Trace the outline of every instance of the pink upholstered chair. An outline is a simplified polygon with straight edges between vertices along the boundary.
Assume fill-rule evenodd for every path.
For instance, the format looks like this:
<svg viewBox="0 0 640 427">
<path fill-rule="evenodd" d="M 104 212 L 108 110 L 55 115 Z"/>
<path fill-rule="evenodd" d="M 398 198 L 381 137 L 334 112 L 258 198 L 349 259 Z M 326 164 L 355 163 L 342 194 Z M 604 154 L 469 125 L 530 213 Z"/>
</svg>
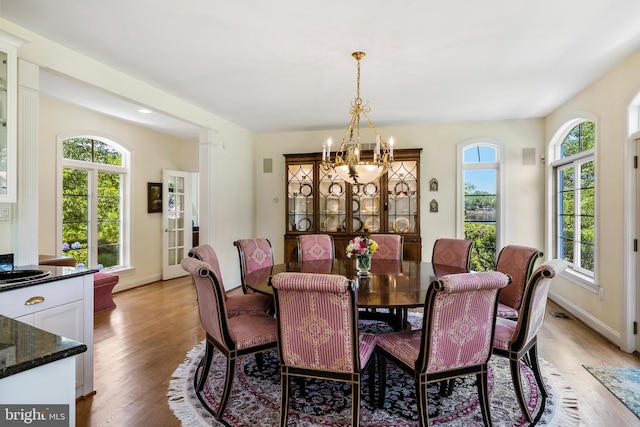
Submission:
<svg viewBox="0 0 640 427">
<path fill-rule="evenodd" d="M 188 252 L 188 256 L 202 261 L 209 265 L 216 275 L 225 301 L 228 316 L 232 317 L 243 314 L 258 312 L 270 312 L 273 308 L 273 300 L 272 296 L 255 293 L 251 294 L 233 295 L 227 295 L 223 283 L 217 256 L 213 248 L 209 244 L 204 244 L 193 248 Z"/>
<path fill-rule="evenodd" d="M 197 294 L 199 311 L 201 323 L 206 332 L 206 350 L 200 366 L 200 375 L 196 382 L 196 389 L 199 393 L 202 390 L 210 369 L 215 346 L 227 359 L 227 366 L 224 385 L 219 407 L 215 415 L 218 420 L 222 417 L 229 399 L 235 374 L 236 361 L 245 355 L 254 354 L 258 357 L 260 353 L 277 347 L 277 327 L 275 318 L 263 312 L 257 312 L 228 317 L 223 287 L 215 271 L 205 262 L 192 258 L 184 258 L 180 265 L 194 277 Z"/>
<path fill-rule="evenodd" d="M 534 248 L 516 245 L 508 245 L 501 250 L 497 259 L 496 270 L 509 275 L 512 277 L 512 282 L 502 290 L 499 297 L 498 316 L 513 319 L 517 319 L 519 310 L 521 305 L 526 284 L 534 269 L 535 265 L 537 259 L 542 257 L 543 253 Z"/>
<path fill-rule="evenodd" d="M 325 259 L 335 259 L 335 249 L 333 237 L 331 235 L 323 234 L 314 234 L 312 235 L 300 235 L 297 237 L 298 249 L 298 261 L 302 262 L 307 261 Z"/>
<path fill-rule="evenodd" d="M 306 377 L 320 378 L 352 384 L 352 426 L 358 426 L 360 417 L 360 384 L 362 372 L 368 368 L 370 401 L 374 403 L 374 380 L 375 372 L 371 357 L 375 346 L 376 336 L 371 334 L 358 334 L 358 322 L 356 296 L 351 283 L 345 276 L 309 273 L 280 273 L 273 276 L 272 283 L 274 289 L 278 327 L 278 345 L 281 367 L 281 426 L 287 426 L 289 402 L 291 395 L 291 378 L 300 378 L 303 382 Z"/>
<path fill-rule="evenodd" d="M 458 267 L 467 273 L 470 268 L 470 257 L 473 244 L 472 240 L 460 239 L 442 238 L 435 241 L 432 253 L 432 264 L 436 265 L 437 264 Z"/>
<path fill-rule="evenodd" d="M 567 264 L 564 260 L 554 259 L 544 263 L 535 270 L 526 284 L 523 300 L 517 321 L 498 317 L 496 325 L 493 354 L 510 359 L 512 381 L 517 399 L 521 409 L 528 422 L 533 422 L 534 418 L 527 407 L 521 385 L 520 370 L 520 362 L 525 357 L 534 374 L 539 389 L 543 397 L 540 412 L 544 411 L 546 398 L 548 394 L 543 382 L 538 361 L 537 348 L 537 335 L 543 326 L 549 287 L 552 279 L 561 274 L 566 268 Z"/>
<path fill-rule="evenodd" d="M 245 281 L 245 276 L 257 270 L 274 265 L 272 247 L 269 240 L 265 238 L 258 238 L 254 239 L 241 239 L 234 242 L 234 246 L 238 249 L 242 287 L 245 294 L 253 293 L 254 291 L 248 287 Z"/>
<path fill-rule="evenodd" d="M 394 234 L 372 234 L 368 236 L 378 244 L 378 248 L 377 252 L 373 254 L 372 258 L 373 260 L 382 259 L 386 259 L 403 260 L 403 242 L 404 238 L 402 235 Z"/>
<path fill-rule="evenodd" d="M 476 374 L 481 413 L 485 425 L 492 425 L 490 412 L 487 377 L 487 365 L 492 351 L 498 294 L 499 290 L 508 284 L 510 277 L 498 272 L 479 272 L 449 275 L 432 282 L 428 289 L 424 307 L 424 313 L 422 329 L 395 332 L 378 335 L 377 349 L 380 355 L 379 364 L 379 407 L 383 408 L 386 389 L 386 360 L 391 361 L 414 378 L 416 386 L 416 395 L 420 426 L 429 426 L 427 394 L 428 384 L 468 375 Z"/>
</svg>

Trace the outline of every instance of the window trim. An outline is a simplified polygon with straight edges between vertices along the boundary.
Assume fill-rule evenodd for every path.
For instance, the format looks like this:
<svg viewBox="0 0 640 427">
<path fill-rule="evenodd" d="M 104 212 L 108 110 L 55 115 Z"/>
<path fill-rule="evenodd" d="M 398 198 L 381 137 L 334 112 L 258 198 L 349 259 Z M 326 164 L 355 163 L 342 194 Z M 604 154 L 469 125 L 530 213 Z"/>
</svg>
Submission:
<svg viewBox="0 0 640 427">
<path fill-rule="evenodd" d="M 582 273 L 580 268 L 575 269 L 572 262 L 561 275 L 570 282 L 583 288 L 594 294 L 598 294 L 600 289 L 598 282 L 598 265 L 597 246 L 599 230 L 597 217 L 598 213 L 598 187 L 599 183 L 596 151 L 598 144 L 599 125 L 597 120 L 589 114 L 585 114 L 569 120 L 560 126 L 551 139 L 549 145 L 549 151 L 554 157 L 547 163 L 548 167 L 547 171 L 550 185 L 548 193 L 547 228 L 546 252 L 557 259 L 558 255 L 557 235 L 558 219 L 557 168 L 570 164 L 583 163 L 589 159 L 593 160 L 595 167 L 594 190 L 594 267 L 593 276 Z M 591 121 L 595 124 L 594 141 L 594 147 L 565 158 L 560 158 L 562 144 L 568 135 L 576 126 L 585 121 Z"/>
<path fill-rule="evenodd" d="M 503 241 L 505 237 L 504 207 L 507 206 L 506 193 L 504 186 L 506 181 L 505 178 L 506 169 L 505 158 L 505 145 L 503 142 L 488 138 L 476 138 L 459 143 L 457 147 L 457 172 L 458 180 L 456 201 L 458 205 L 456 209 L 456 236 L 459 238 L 464 238 L 464 174 L 465 170 L 496 169 L 496 196 L 497 200 L 496 207 L 496 256 L 503 245 Z M 464 163 L 464 150 L 475 145 L 482 145 L 494 148 L 496 149 L 496 162 L 470 163 Z M 492 165 L 495 167 L 486 167 L 486 165 Z"/>
<path fill-rule="evenodd" d="M 62 248 L 60 242 L 62 242 L 62 203 L 63 185 L 62 172 L 64 168 L 68 167 L 87 170 L 91 173 L 103 172 L 120 173 L 123 177 L 122 181 L 121 232 L 121 263 L 117 266 L 109 267 L 104 270 L 122 272 L 132 270 L 131 257 L 132 238 L 131 219 L 131 196 L 133 153 L 123 145 L 117 142 L 114 137 L 98 131 L 69 131 L 57 135 L 56 194 L 56 231 L 55 242 L 57 255 L 62 255 Z M 122 156 L 122 162 L 121 166 L 89 162 L 64 158 L 63 149 L 63 141 L 73 138 L 80 138 L 95 139 L 107 144 L 121 152 Z M 91 199 L 96 198 L 97 188 L 90 187 Z M 92 211 L 90 221 L 94 221 L 93 215 L 98 215 Z M 95 165 L 101 165 L 97 169 Z"/>
</svg>

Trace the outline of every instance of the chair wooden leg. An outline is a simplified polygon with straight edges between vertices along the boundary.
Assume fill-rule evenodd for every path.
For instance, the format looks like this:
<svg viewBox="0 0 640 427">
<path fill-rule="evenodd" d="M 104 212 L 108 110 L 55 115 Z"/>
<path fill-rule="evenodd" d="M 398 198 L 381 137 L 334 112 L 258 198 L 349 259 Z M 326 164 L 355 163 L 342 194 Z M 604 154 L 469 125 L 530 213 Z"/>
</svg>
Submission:
<svg viewBox="0 0 640 427">
<path fill-rule="evenodd" d="M 259 371 L 262 371 L 264 367 L 264 362 L 263 353 L 256 353 L 255 356 L 256 364 Z"/>
<path fill-rule="evenodd" d="M 352 427 L 358 427 L 360 422 L 360 409 L 361 401 L 360 403 L 361 398 L 360 387 L 360 378 L 356 381 L 352 382 Z"/>
<path fill-rule="evenodd" d="M 378 362 L 378 379 L 379 387 L 378 404 L 378 408 L 384 408 L 384 404 L 386 391 L 386 376 L 387 362 L 385 358 L 381 355 L 379 355 Z"/>
<path fill-rule="evenodd" d="M 489 395 L 488 388 L 488 383 L 487 372 L 485 368 L 485 371 L 476 375 L 477 379 L 476 380 L 478 391 L 480 407 L 483 419 L 484 425 L 487 427 L 492 427 L 492 421 L 491 416 Z"/>
<path fill-rule="evenodd" d="M 512 381 L 517 399 L 522 412 L 528 422 L 531 423 L 532 419 L 531 415 L 528 410 L 525 400 L 523 391 L 521 383 L 520 366 L 519 360 L 510 360 L 510 365 L 511 371 Z"/>
<path fill-rule="evenodd" d="M 235 374 L 236 363 L 236 359 L 233 357 L 227 357 L 227 365 L 225 381 L 219 407 L 215 417 L 217 420 L 221 419 L 223 414 L 225 410 L 230 396 L 234 378 Z"/>
<path fill-rule="evenodd" d="M 289 405 L 289 400 L 291 392 L 291 381 L 289 376 L 285 372 L 281 370 L 281 397 L 280 426 L 286 426 L 288 417 Z"/>
<path fill-rule="evenodd" d="M 426 378 L 417 377 L 415 382 L 416 386 L 416 398 L 418 409 L 418 420 L 421 427 L 429 427 L 428 399 Z"/>
<path fill-rule="evenodd" d="M 371 408 L 375 408 L 375 373 L 377 361 L 378 357 L 376 353 L 371 356 L 372 358 L 369 363 L 367 370 L 368 374 L 369 390 L 369 404 Z"/>
<path fill-rule="evenodd" d="M 201 392 L 206 381 L 212 361 L 213 353 L 215 349 L 212 343 L 208 340 L 206 340 L 205 353 L 201 362 L 200 361 L 201 368 L 201 372 L 196 383 L 196 391 Z"/>
<path fill-rule="evenodd" d="M 531 365 L 530 365 L 533 372 L 540 391 L 544 399 L 548 398 L 548 393 L 545 385 L 542 379 L 542 376 L 540 370 L 537 351 L 537 343 L 530 348 L 528 353 Z"/>
</svg>

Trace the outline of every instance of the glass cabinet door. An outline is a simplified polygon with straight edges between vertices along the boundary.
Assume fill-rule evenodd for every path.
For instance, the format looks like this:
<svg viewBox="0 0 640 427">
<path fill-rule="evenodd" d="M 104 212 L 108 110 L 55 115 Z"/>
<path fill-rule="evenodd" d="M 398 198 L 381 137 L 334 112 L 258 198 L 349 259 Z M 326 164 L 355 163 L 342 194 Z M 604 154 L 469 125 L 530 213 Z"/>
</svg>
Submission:
<svg viewBox="0 0 640 427">
<path fill-rule="evenodd" d="M 339 179 L 333 169 L 326 171 L 320 167 L 319 192 L 319 222 L 320 220 L 319 228 L 321 232 L 346 232 L 346 197 L 347 191 L 346 184 L 343 180 Z"/>
<path fill-rule="evenodd" d="M 417 161 L 397 161 L 392 163 L 392 167 L 388 172 L 388 231 L 400 234 L 407 233 L 415 233 L 418 219 L 418 170 Z"/>
<path fill-rule="evenodd" d="M 16 114 L 17 95 L 16 76 L 17 71 L 15 50 L 0 42 L 0 202 L 16 202 L 16 196 L 16 122 L 15 118 Z"/>
<path fill-rule="evenodd" d="M 357 233 L 361 232 L 368 233 L 376 233 L 381 231 L 381 182 L 379 178 L 367 184 L 354 184 L 352 187 L 352 232 Z"/>
<path fill-rule="evenodd" d="M 288 231 L 310 232 L 314 230 L 314 188 L 313 163 L 307 164 L 292 164 L 288 165 L 287 176 L 287 210 L 287 227 Z"/>
</svg>

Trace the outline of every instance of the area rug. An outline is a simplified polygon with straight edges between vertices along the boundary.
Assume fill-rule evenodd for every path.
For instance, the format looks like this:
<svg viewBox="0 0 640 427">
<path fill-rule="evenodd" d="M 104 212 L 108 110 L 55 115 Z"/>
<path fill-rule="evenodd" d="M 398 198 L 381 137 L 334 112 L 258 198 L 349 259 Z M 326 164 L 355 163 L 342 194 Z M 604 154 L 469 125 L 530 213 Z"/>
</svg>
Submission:
<svg viewBox="0 0 640 427">
<path fill-rule="evenodd" d="M 264 369 L 258 370 L 253 355 L 239 359 L 231 397 L 221 422 L 216 421 L 213 414 L 217 409 L 224 381 L 225 359 L 218 351 L 214 356 L 210 372 L 202 392 L 195 393 L 194 381 L 199 363 L 204 354 L 204 341 L 191 350 L 184 361 L 173 374 L 168 393 L 170 407 L 183 426 L 228 426 L 233 427 L 256 426 L 279 426 L 280 380 L 277 350 L 264 353 Z M 318 380 L 306 380 L 306 399 L 301 398 L 295 387 L 290 405 L 288 426 L 348 426 L 351 420 L 351 397 L 349 388 L 334 382 Z M 387 395 L 384 409 L 373 409 L 369 406 L 368 377 L 364 375 L 362 388 L 361 426 L 396 427 L 413 427 L 418 425 L 414 381 L 403 372 L 389 363 L 387 374 Z M 483 426 L 474 376 L 457 379 L 452 396 L 440 397 L 437 385 L 429 388 L 429 413 L 431 426 Z M 580 424 L 577 400 L 574 391 L 550 364 L 541 359 L 541 368 L 549 394 L 543 411 L 539 414 L 536 425 L 553 426 L 572 426 Z M 495 426 L 522 426 L 529 425 L 521 414 L 513 389 L 508 362 L 502 358 L 492 356 L 489 373 L 489 386 L 492 419 Z M 542 402 L 532 371 L 523 365 L 522 372 L 527 403 L 533 414 L 538 412 Z M 379 332 L 386 331 L 380 322 L 361 321 L 361 328 Z M 421 317 L 413 315 L 412 324 L 419 324 Z"/>
<path fill-rule="evenodd" d="M 640 369 L 630 368 L 602 367 L 588 366 L 583 365 L 585 369 L 589 372 L 604 386 L 640 419 Z"/>
</svg>

